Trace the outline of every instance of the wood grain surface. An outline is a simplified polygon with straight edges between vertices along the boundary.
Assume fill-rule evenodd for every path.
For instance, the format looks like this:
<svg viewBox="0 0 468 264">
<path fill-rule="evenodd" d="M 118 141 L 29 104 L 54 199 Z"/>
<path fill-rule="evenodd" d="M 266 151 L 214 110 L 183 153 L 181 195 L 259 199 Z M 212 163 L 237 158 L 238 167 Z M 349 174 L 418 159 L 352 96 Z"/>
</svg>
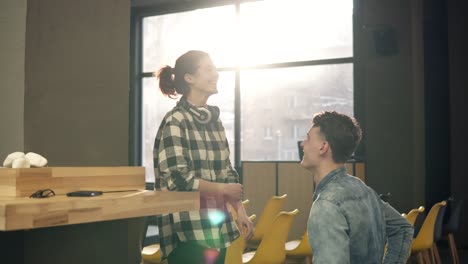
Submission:
<svg viewBox="0 0 468 264">
<path fill-rule="evenodd" d="M 162 192 L 139 190 L 141 191 L 108 192 L 100 196 L 92 197 L 68 197 L 65 195 L 58 195 L 47 198 L 36 198 L 18 197 L 0 196 L 0 230 L 4 231 L 30 229 L 46 227 L 102 221 L 147 216 L 173 212 L 195 210 L 199 209 L 199 192 Z"/>
<path fill-rule="evenodd" d="M 24 168 L 18 169 L 0 168 L 0 196 L 9 196 L 28 197 L 33 193 L 41 189 L 52 189 L 57 194 L 65 194 L 72 191 L 85 190 L 115 191 L 136 190 L 145 189 L 145 172 L 144 167 L 46 167 L 42 168 Z"/>
</svg>

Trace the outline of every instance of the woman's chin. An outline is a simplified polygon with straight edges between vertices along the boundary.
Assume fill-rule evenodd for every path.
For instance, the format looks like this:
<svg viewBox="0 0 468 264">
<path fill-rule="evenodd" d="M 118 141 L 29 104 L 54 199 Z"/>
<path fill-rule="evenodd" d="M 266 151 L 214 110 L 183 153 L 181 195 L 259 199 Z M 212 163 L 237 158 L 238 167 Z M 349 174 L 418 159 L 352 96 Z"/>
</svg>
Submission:
<svg viewBox="0 0 468 264">
<path fill-rule="evenodd" d="M 217 88 L 213 88 L 215 89 L 209 90 L 207 91 L 208 95 L 213 95 L 218 93 L 218 92 Z"/>
</svg>

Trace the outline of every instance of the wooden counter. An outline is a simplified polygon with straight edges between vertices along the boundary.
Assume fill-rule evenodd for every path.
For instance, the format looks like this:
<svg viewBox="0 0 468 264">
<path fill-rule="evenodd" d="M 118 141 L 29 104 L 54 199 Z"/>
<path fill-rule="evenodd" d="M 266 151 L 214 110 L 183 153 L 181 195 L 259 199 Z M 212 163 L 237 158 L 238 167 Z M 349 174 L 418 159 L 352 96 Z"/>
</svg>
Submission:
<svg viewBox="0 0 468 264">
<path fill-rule="evenodd" d="M 0 197 L 0 230 L 6 231 L 66 225 L 111 220 L 147 216 L 180 211 L 197 210 L 199 207 L 199 196 L 198 192 L 166 192 L 144 191 L 127 191 L 123 192 L 111 192 L 95 197 L 68 197 L 64 195 L 58 195 L 47 198 Z"/>
<path fill-rule="evenodd" d="M 145 217 L 165 213 L 190 210 L 195 210 L 199 208 L 199 192 L 193 192 L 123 191 L 125 192 L 111 192 L 95 197 L 68 197 L 64 195 L 58 195 L 48 198 L 33 198 L 0 196 L 0 263 L 10 263 L 29 264 L 42 263 L 57 264 L 110 263 L 117 264 L 140 263 L 141 259 L 141 244 L 145 231 Z"/>
<path fill-rule="evenodd" d="M 118 166 L 114 167 L 55 167 L 33 168 L 16 168 L 18 169 L 4 168 L 0 168 L 0 196 L 28 197 L 37 190 L 44 189 L 52 189 L 57 194 L 65 194 L 69 192 L 81 190 L 117 191 L 138 190 L 145 189 L 145 172 L 144 167 L 132 166 Z"/>
<path fill-rule="evenodd" d="M 167 213 L 199 209 L 199 192 L 158 192 L 145 190 L 145 172 L 143 167 L 125 166 L 123 167 L 57 167 L 14 169 L 0 168 L 0 263 L 34 264 L 39 263 L 58 264 L 109 263 L 116 264 L 141 263 L 141 243 L 145 233 L 146 216 L 152 216 Z M 67 197 L 66 193 L 80 190 L 97 190 L 105 192 L 101 196 L 89 197 Z M 48 198 L 29 198 L 30 195 L 40 189 L 53 189 L 56 195 Z"/>
</svg>

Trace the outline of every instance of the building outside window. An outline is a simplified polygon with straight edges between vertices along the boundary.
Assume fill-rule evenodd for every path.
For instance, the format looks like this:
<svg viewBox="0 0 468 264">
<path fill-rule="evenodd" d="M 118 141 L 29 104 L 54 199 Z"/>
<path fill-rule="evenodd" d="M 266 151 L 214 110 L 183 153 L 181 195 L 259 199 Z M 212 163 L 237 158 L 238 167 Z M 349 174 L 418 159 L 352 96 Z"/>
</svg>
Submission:
<svg viewBox="0 0 468 264">
<path fill-rule="evenodd" d="M 267 140 L 271 140 L 272 138 L 271 127 L 269 126 L 265 127 L 264 128 L 264 139 Z"/>
</svg>

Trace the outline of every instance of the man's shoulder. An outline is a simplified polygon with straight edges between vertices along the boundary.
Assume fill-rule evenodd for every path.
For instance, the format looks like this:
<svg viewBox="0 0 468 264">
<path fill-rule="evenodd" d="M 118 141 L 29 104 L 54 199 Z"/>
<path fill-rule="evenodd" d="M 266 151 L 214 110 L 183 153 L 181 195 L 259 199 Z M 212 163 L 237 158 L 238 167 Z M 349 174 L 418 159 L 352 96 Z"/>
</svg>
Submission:
<svg viewBox="0 0 468 264">
<path fill-rule="evenodd" d="M 344 174 L 343 176 L 338 178 L 335 180 L 328 183 L 326 187 L 321 191 L 316 200 L 322 200 L 327 201 L 339 205 L 343 202 L 355 199 L 372 190 L 358 178 L 353 176 Z"/>
</svg>

